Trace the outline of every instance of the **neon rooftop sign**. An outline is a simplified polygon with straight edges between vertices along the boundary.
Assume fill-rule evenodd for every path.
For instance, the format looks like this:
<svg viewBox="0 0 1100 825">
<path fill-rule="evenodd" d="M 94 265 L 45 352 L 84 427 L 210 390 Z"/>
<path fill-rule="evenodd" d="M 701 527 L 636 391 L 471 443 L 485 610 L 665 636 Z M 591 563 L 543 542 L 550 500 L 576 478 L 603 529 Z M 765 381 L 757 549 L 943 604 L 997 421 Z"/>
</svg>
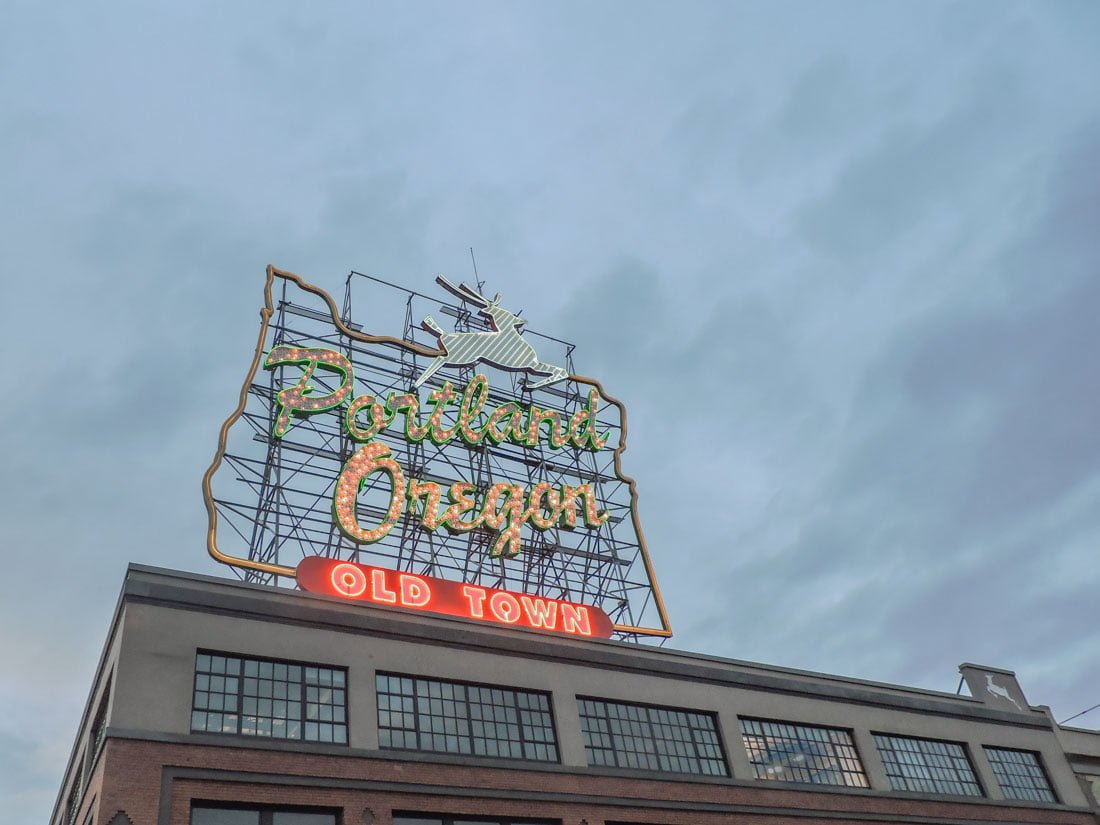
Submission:
<svg viewBox="0 0 1100 825">
<path fill-rule="evenodd" d="M 307 591 L 386 606 L 392 606 L 504 625 L 546 630 L 581 637 L 609 638 L 615 630 L 610 620 L 600 608 L 555 599 L 406 573 L 314 556 L 303 560 L 297 567 L 297 582 Z"/>
<path fill-rule="evenodd" d="M 555 358 L 544 361 L 524 332 L 527 321 L 471 286 L 436 280 L 461 303 L 434 302 L 457 321 L 449 333 L 430 313 L 412 327 L 414 299 L 435 300 L 406 290 L 406 326 L 402 337 L 366 334 L 349 320 L 351 275 L 343 314 L 329 295 L 292 275 L 269 266 L 259 345 L 237 409 L 223 427 L 217 455 L 203 482 L 209 518 L 208 549 L 213 556 L 258 581 L 292 575 L 302 589 L 350 600 L 587 637 L 671 635 L 637 517 L 635 483 L 619 469 L 626 436 L 625 409 L 594 380 L 574 375 Z M 212 481 L 222 464 L 231 464 L 258 503 L 214 494 Z M 248 425 L 252 442 L 265 445 L 264 456 L 238 454 L 229 448 L 229 432 L 239 421 Z M 219 542 L 219 521 L 230 523 L 234 536 L 248 543 L 247 555 L 225 552 Z M 320 308 L 297 303 L 300 295 L 320 300 Z"/>
</svg>

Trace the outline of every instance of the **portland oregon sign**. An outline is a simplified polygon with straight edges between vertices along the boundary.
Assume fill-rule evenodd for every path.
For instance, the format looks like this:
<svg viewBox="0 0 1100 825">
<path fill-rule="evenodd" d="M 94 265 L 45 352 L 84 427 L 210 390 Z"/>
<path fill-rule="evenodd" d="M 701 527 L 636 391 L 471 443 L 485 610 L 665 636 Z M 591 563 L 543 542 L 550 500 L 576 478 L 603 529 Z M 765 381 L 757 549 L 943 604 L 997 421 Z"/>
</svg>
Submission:
<svg viewBox="0 0 1100 825">
<path fill-rule="evenodd" d="M 582 637 L 666 637 L 671 634 L 639 521 L 635 482 L 621 470 L 627 435 L 626 410 L 597 380 L 575 374 L 572 344 L 527 328 L 527 318 L 479 284 L 453 283 L 440 274 L 424 293 L 354 272 L 346 280 L 342 303 L 293 274 L 268 266 L 257 349 L 241 389 L 238 406 L 222 427 L 216 454 L 202 485 L 209 518 L 208 551 L 250 582 L 283 583 L 343 599 Z"/>
</svg>

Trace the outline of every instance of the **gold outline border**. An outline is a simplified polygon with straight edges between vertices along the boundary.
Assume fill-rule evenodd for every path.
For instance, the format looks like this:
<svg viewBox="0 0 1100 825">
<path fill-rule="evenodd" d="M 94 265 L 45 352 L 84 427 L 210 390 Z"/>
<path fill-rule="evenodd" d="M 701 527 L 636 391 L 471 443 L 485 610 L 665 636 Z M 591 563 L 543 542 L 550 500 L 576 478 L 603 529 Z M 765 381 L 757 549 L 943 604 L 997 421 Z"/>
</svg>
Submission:
<svg viewBox="0 0 1100 825">
<path fill-rule="evenodd" d="M 211 480 L 224 458 L 229 430 L 243 414 L 247 401 L 248 390 L 259 368 L 269 323 L 274 311 L 272 288 L 276 277 L 292 282 L 300 288 L 321 298 L 329 307 L 333 323 L 343 335 L 360 342 L 394 344 L 428 357 L 443 355 L 442 350 L 430 349 L 406 340 L 389 336 L 375 336 L 351 330 L 341 321 L 336 303 L 326 291 L 307 282 L 296 274 L 268 265 L 264 292 L 265 303 L 261 313 L 261 326 L 254 357 L 240 393 L 237 407 L 222 425 L 219 433 L 218 448 L 213 461 L 203 476 L 202 485 L 204 502 L 208 515 L 207 550 L 215 560 L 228 565 L 291 577 L 295 575 L 294 568 L 233 557 L 222 552 L 217 546 L 217 514 L 212 497 Z M 620 443 L 614 453 L 614 464 L 617 475 L 630 489 L 632 522 L 638 538 L 644 566 L 651 585 L 662 627 L 658 629 L 614 624 L 615 631 L 669 638 L 672 633 L 659 587 L 655 577 L 638 514 L 636 481 L 621 471 L 621 454 L 625 449 L 628 431 L 626 410 L 621 401 L 607 394 L 599 380 L 570 374 L 569 379 L 595 388 L 605 400 L 617 407 L 620 413 L 621 431 Z"/>
</svg>

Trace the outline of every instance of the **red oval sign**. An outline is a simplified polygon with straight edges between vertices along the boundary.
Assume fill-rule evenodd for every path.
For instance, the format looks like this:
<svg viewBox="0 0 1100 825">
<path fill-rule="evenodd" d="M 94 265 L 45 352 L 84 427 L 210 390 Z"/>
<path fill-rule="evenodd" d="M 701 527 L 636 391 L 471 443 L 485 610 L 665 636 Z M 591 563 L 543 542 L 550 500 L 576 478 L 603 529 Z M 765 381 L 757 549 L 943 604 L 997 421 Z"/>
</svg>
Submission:
<svg viewBox="0 0 1100 825">
<path fill-rule="evenodd" d="M 610 638 L 613 631 L 612 622 L 605 612 L 594 606 L 418 575 L 317 556 L 304 558 L 296 568 L 298 585 L 309 592 L 498 624 L 536 629 L 585 638 Z"/>
</svg>

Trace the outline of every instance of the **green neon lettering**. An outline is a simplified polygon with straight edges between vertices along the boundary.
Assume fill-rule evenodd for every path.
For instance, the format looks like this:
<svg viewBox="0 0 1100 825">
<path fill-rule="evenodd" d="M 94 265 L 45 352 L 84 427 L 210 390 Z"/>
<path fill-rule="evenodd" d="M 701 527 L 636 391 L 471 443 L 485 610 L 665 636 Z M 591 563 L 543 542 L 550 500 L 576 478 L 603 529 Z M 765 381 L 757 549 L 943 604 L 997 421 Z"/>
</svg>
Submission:
<svg viewBox="0 0 1100 825">
<path fill-rule="evenodd" d="M 435 445 L 444 445 L 454 437 L 458 429 L 457 425 L 447 428 L 443 427 L 443 419 L 446 409 L 454 400 L 457 396 L 452 385 L 449 381 L 445 381 L 440 388 L 431 392 L 428 397 L 429 403 L 434 407 L 429 417 L 428 428 L 428 437 Z"/>
<path fill-rule="evenodd" d="M 478 374 L 468 384 L 463 394 L 460 406 L 458 422 L 458 432 L 465 442 L 472 445 L 478 445 L 486 435 L 486 430 L 477 431 L 475 424 L 488 398 L 489 392 L 489 385 L 488 380 L 484 375 Z"/>
<path fill-rule="evenodd" d="M 350 403 L 345 413 L 345 428 L 350 437 L 355 440 L 364 442 L 370 440 L 389 425 L 395 417 L 371 395 L 364 395 L 356 398 Z M 365 427 L 359 427 L 356 415 L 365 408 L 369 408 L 371 423 Z"/>
<path fill-rule="evenodd" d="M 525 515 L 525 519 L 534 527 L 542 531 L 550 529 L 558 520 L 562 512 L 561 497 L 558 491 L 554 489 L 552 485 L 546 482 L 540 482 L 531 490 Z M 549 515 L 545 515 L 548 510 Z"/>
<path fill-rule="evenodd" d="M 333 498 L 333 515 L 338 526 L 348 537 L 359 543 L 372 543 L 380 540 L 388 534 L 401 516 L 405 501 L 406 479 L 400 467 L 390 456 L 389 448 L 380 442 L 372 442 L 359 449 L 348 461 L 338 477 Z M 390 501 L 384 520 L 375 528 L 363 528 L 359 523 L 357 513 L 357 496 L 365 485 L 368 477 L 378 471 L 389 476 L 391 485 Z"/>
<path fill-rule="evenodd" d="M 441 489 L 439 485 L 433 482 L 424 482 L 412 478 L 409 483 L 407 496 L 409 500 L 409 513 L 413 514 L 416 510 L 417 501 L 421 498 L 425 498 L 421 516 L 421 523 L 425 530 L 433 531 L 442 525 L 439 516 L 439 506 L 441 498 Z"/>
<path fill-rule="evenodd" d="M 527 512 L 524 506 L 524 490 L 520 485 L 505 483 L 495 483 L 489 490 L 485 497 L 480 516 L 484 525 L 500 532 L 490 552 L 490 557 L 508 556 L 514 558 L 520 551 L 520 531 L 527 518 Z M 503 504 L 498 504 L 502 496 L 506 497 Z"/>
<path fill-rule="evenodd" d="M 587 448 L 597 452 L 606 445 L 608 438 L 606 433 L 601 436 L 597 432 L 597 424 L 596 414 L 599 404 L 597 391 L 593 389 L 589 392 L 587 406 L 576 412 L 571 418 L 569 428 L 569 441 L 578 448 Z"/>
<path fill-rule="evenodd" d="M 414 394 L 403 394 L 399 395 L 391 393 L 386 402 L 386 407 L 395 418 L 398 412 L 405 412 L 405 438 L 415 443 L 422 441 L 428 435 L 429 427 L 419 424 L 419 398 Z"/>
<path fill-rule="evenodd" d="M 569 442 L 569 434 L 564 432 L 560 415 L 556 410 L 545 410 L 535 406 L 531 406 L 525 440 L 521 443 L 533 447 L 538 445 L 541 434 L 541 428 L 544 423 L 548 425 L 548 437 L 547 442 L 553 449 L 559 449 Z"/>
<path fill-rule="evenodd" d="M 468 532 L 481 526 L 483 517 L 479 516 L 469 522 L 462 521 L 461 517 L 465 513 L 474 511 L 477 507 L 476 502 L 472 495 L 476 490 L 476 485 L 465 482 L 456 482 L 448 489 L 449 506 L 440 520 L 441 524 L 452 533 Z"/>
<path fill-rule="evenodd" d="M 509 438 L 512 431 L 511 420 L 520 412 L 520 405 L 515 402 L 506 402 L 498 407 L 490 416 L 486 425 L 483 435 L 493 442 L 498 444 Z M 506 422 L 504 429 L 498 430 L 498 425 Z"/>
<path fill-rule="evenodd" d="M 586 483 L 575 487 L 568 485 L 562 485 L 560 495 L 560 524 L 567 529 L 575 529 L 577 522 L 578 499 L 584 499 L 583 516 L 585 524 L 590 527 L 598 527 L 605 523 L 611 516 L 607 511 L 599 512 L 597 500 L 591 485 Z"/>
<path fill-rule="evenodd" d="M 453 533 L 464 533 L 483 527 L 498 533 L 488 555 L 492 557 L 514 557 L 520 553 L 522 528 L 527 523 L 541 532 L 560 524 L 565 529 L 575 529 L 580 519 L 589 527 L 599 527 L 611 517 L 607 511 L 600 512 L 592 485 L 586 484 L 575 487 L 564 485 L 559 490 L 546 482 L 537 483 L 528 493 L 522 485 L 505 482 L 493 484 L 486 492 L 479 509 L 476 484 L 456 481 L 448 490 L 449 506 L 441 507 L 442 492 L 439 483 L 411 479 L 407 481 L 383 444 L 374 441 L 360 449 L 346 465 L 338 480 L 333 509 L 337 522 L 344 534 L 361 543 L 377 541 L 387 535 L 401 515 L 405 499 L 408 499 L 408 513 L 419 517 L 422 528 L 431 532 L 443 527 Z M 377 528 L 365 529 L 358 524 L 355 511 L 356 496 L 365 484 L 365 479 L 374 472 L 384 472 L 390 476 L 392 483 L 391 502 L 384 521 Z M 478 514 L 467 521 L 463 517 L 474 513 Z"/>
<path fill-rule="evenodd" d="M 264 368 L 269 369 L 293 364 L 304 366 L 304 372 L 296 385 L 277 392 L 277 410 L 273 433 L 275 437 L 282 438 L 292 425 L 294 416 L 304 417 L 335 408 L 344 402 L 351 394 L 354 382 L 351 362 L 342 354 L 333 350 L 280 345 L 272 348 L 265 359 Z M 341 378 L 340 386 L 333 391 L 318 396 L 310 382 L 319 368 L 339 374 Z"/>
</svg>

